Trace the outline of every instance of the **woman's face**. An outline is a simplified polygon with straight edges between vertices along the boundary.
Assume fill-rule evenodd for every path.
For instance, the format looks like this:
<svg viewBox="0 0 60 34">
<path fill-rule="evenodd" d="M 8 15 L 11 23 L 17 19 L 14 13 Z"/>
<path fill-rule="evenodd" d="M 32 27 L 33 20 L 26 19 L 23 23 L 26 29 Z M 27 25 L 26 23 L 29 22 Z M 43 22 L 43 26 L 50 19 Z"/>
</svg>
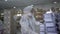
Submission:
<svg viewBox="0 0 60 34">
<path fill-rule="evenodd" d="M 36 20 L 42 20 L 43 18 L 43 14 L 38 12 L 36 12 L 35 15 Z"/>
</svg>

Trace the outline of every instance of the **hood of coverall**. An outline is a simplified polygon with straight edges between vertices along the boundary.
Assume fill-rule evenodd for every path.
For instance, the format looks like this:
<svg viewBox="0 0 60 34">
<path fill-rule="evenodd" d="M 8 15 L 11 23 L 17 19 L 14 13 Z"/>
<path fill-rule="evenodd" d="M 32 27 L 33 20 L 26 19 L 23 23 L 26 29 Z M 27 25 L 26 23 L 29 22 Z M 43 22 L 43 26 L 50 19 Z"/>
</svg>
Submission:
<svg viewBox="0 0 60 34">
<path fill-rule="evenodd" d="M 24 14 L 27 15 L 31 15 L 31 11 L 33 7 L 33 5 L 32 5 L 25 7 L 23 10 Z"/>
</svg>

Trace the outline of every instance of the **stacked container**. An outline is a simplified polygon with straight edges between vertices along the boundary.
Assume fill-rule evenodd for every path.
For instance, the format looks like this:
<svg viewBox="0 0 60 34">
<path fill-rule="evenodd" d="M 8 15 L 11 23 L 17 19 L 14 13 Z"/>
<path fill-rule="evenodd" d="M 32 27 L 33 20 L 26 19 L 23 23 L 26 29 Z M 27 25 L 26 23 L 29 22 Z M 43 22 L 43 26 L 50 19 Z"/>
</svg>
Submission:
<svg viewBox="0 0 60 34">
<path fill-rule="evenodd" d="M 57 18 L 57 25 L 56 23 L 57 27 L 57 30 L 59 34 L 60 34 L 60 13 L 57 13 L 56 20 Z"/>
<path fill-rule="evenodd" d="M 45 34 L 45 31 L 44 24 L 41 23 L 40 26 L 40 34 Z"/>
<path fill-rule="evenodd" d="M 55 23 L 56 25 L 54 17 L 52 13 L 46 13 L 45 15 L 44 13 L 44 17 L 45 23 L 44 21 L 45 27 L 46 34 L 57 34 L 56 28 Z"/>
</svg>

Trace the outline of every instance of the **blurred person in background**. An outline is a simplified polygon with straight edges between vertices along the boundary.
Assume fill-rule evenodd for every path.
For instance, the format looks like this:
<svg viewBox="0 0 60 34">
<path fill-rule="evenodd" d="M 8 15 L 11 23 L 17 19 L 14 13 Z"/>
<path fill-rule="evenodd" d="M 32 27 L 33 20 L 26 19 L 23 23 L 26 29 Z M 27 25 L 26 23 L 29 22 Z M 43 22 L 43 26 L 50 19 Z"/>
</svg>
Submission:
<svg viewBox="0 0 60 34">
<path fill-rule="evenodd" d="M 59 8 L 56 8 L 56 21 L 57 25 L 56 23 L 57 27 L 58 34 L 60 34 L 60 12 Z"/>
<path fill-rule="evenodd" d="M 58 28 L 56 28 L 58 32 L 58 34 L 60 34 L 60 12 L 59 8 L 56 8 L 56 10 L 53 6 L 51 9 L 53 13 L 53 17 L 55 21 L 56 27 Z"/>
</svg>

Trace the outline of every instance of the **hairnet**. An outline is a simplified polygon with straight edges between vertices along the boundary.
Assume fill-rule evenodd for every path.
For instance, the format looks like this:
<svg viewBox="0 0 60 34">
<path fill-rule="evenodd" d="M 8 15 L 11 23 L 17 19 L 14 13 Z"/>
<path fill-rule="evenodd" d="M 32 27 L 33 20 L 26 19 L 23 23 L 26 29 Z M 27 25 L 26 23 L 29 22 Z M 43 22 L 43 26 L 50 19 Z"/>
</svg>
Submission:
<svg viewBox="0 0 60 34">
<path fill-rule="evenodd" d="M 33 5 L 31 5 L 26 7 L 23 9 L 24 14 L 25 13 L 30 13 L 33 7 Z"/>
</svg>

